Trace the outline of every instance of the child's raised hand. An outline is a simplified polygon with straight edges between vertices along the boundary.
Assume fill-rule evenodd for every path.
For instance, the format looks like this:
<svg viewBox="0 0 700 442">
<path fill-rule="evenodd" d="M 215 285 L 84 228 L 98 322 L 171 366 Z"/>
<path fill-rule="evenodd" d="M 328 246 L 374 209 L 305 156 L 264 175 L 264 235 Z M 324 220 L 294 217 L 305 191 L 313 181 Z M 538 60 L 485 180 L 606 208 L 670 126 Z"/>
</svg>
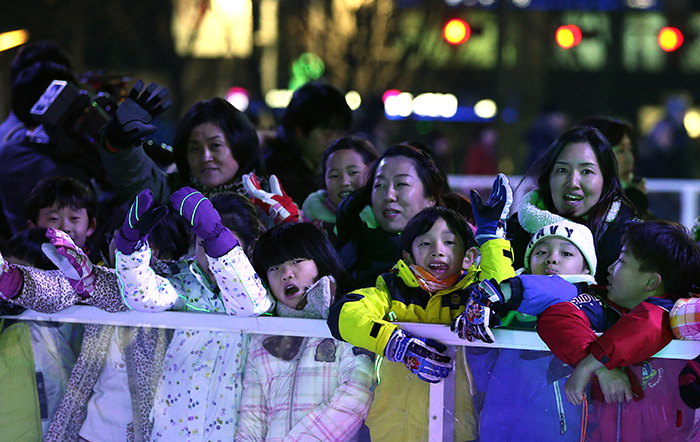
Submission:
<svg viewBox="0 0 700 442">
<path fill-rule="evenodd" d="M 116 238 L 116 247 L 119 252 L 130 256 L 141 244 L 147 240 L 148 235 L 152 230 L 168 213 L 168 208 L 164 205 L 152 207 L 153 199 L 150 189 L 143 189 L 136 197 Z"/>
<path fill-rule="evenodd" d="M 416 337 L 400 329 L 396 329 L 390 338 L 385 350 L 385 356 L 391 361 L 404 363 L 409 370 L 418 376 L 421 380 L 432 383 L 437 383 L 448 376 L 452 369 L 451 357 L 444 353 L 448 347 L 435 340 Z"/>
<path fill-rule="evenodd" d="M 74 244 L 70 236 L 61 230 L 53 228 L 48 228 L 46 236 L 51 242 L 42 244 L 42 249 L 44 253 L 58 268 L 69 281 L 70 285 L 80 297 L 87 298 L 91 296 L 94 290 L 95 280 L 94 267 L 92 263 L 82 250 Z"/>
<path fill-rule="evenodd" d="M 200 192 L 190 187 L 183 187 L 169 196 L 172 206 L 192 227 L 193 234 L 203 240 L 206 253 L 209 257 L 219 258 L 237 246 L 239 242 L 229 229 L 222 224 L 220 215 L 208 199 Z"/>
<path fill-rule="evenodd" d="M 500 173 L 494 181 L 491 193 L 485 204 L 483 202 L 478 192 L 472 189 L 470 193 L 473 212 L 477 226 L 476 239 L 480 247 L 487 241 L 493 239 L 505 239 L 506 227 L 506 223 L 513 200 L 513 194 L 508 179 L 505 174 Z"/>
<path fill-rule="evenodd" d="M 275 175 L 270 175 L 270 183 L 271 193 L 263 190 L 260 185 L 254 173 L 242 175 L 243 184 L 252 202 L 262 209 L 272 217 L 275 225 L 277 225 L 288 222 L 297 222 L 299 219 L 299 212 L 297 206 L 292 200 L 284 191 L 279 181 Z"/>
</svg>

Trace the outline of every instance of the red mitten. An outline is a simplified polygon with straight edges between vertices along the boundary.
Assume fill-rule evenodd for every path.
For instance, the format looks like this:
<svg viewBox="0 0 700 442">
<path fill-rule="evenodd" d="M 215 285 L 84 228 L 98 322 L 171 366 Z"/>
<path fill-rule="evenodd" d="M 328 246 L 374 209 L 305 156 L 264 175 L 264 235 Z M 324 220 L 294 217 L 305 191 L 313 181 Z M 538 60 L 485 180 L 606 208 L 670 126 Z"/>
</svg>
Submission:
<svg viewBox="0 0 700 442">
<path fill-rule="evenodd" d="M 297 206 L 292 200 L 284 191 L 275 175 L 271 175 L 270 180 L 270 186 L 272 193 L 262 190 L 260 185 L 254 173 L 242 175 L 243 184 L 253 203 L 264 210 L 273 218 L 275 225 L 277 225 L 288 222 L 297 222 L 299 219 L 299 212 Z"/>
</svg>

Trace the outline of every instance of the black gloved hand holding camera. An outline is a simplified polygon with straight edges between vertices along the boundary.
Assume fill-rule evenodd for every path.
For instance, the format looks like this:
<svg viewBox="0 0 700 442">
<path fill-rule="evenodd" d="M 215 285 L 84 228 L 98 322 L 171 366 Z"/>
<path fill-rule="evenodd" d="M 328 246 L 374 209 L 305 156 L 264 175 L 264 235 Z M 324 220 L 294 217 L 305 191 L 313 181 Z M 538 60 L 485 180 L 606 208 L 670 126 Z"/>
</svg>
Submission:
<svg viewBox="0 0 700 442">
<path fill-rule="evenodd" d="M 139 80 L 130 91 L 127 97 L 117 109 L 115 114 L 112 118 L 100 131 L 100 144 L 109 151 L 115 153 L 121 150 L 126 149 L 139 142 L 142 138 L 155 132 L 156 128 L 151 122 L 171 106 L 171 101 L 168 97 L 168 91 L 165 87 L 159 88 L 154 82 L 144 89 L 144 82 Z"/>
</svg>

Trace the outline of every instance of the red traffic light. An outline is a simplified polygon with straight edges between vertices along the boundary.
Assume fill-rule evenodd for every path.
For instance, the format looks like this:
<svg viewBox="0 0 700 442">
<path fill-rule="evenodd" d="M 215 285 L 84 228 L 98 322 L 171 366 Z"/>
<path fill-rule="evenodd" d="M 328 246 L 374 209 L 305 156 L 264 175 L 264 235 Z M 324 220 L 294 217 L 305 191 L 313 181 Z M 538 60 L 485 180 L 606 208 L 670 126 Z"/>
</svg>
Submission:
<svg viewBox="0 0 700 442">
<path fill-rule="evenodd" d="M 683 35 L 679 29 L 674 27 L 664 27 L 659 31 L 658 36 L 658 44 L 661 49 L 667 52 L 671 52 L 676 50 L 682 45 L 684 40 Z"/>
<path fill-rule="evenodd" d="M 465 43 L 469 38 L 471 34 L 471 30 L 466 21 L 459 19 L 450 19 L 445 25 L 443 29 L 443 37 L 449 44 L 458 45 Z"/>
<path fill-rule="evenodd" d="M 560 26 L 557 30 L 555 34 L 555 38 L 557 45 L 563 49 L 569 49 L 577 45 L 581 42 L 582 38 L 582 33 L 579 27 L 575 25 L 566 25 Z"/>
</svg>

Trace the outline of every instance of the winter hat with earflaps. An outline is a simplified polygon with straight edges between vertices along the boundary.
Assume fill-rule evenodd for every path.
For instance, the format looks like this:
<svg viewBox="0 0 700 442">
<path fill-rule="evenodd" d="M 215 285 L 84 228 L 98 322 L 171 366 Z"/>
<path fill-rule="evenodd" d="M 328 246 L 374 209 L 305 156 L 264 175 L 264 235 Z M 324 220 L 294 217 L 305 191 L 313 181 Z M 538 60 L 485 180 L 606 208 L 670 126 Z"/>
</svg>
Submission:
<svg viewBox="0 0 700 442">
<path fill-rule="evenodd" d="M 532 237 L 526 248 L 524 259 L 524 268 L 529 274 L 531 270 L 529 260 L 533 249 L 538 242 L 545 238 L 554 237 L 565 239 L 573 243 L 579 250 L 583 256 L 590 270 L 591 276 L 595 276 L 597 264 L 597 259 L 593 237 L 591 231 L 585 226 L 565 219 L 560 221 L 550 224 L 538 230 Z"/>
</svg>

